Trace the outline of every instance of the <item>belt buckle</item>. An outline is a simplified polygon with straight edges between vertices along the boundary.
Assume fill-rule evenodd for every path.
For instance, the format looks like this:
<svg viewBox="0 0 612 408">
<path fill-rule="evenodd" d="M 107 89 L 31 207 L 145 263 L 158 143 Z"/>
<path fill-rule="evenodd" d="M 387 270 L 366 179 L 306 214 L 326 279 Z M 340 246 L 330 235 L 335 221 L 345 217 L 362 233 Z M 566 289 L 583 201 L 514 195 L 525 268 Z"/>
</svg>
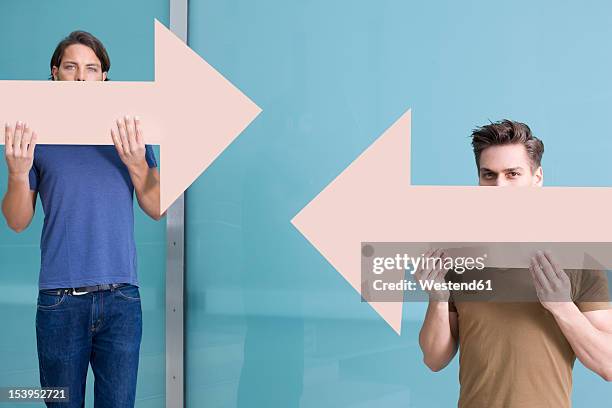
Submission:
<svg viewBox="0 0 612 408">
<path fill-rule="evenodd" d="M 79 292 L 74 288 L 73 287 L 72 294 L 73 295 L 78 295 L 76 296 L 85 294 L 89 293 L 87 291 Z"/>
</svg>

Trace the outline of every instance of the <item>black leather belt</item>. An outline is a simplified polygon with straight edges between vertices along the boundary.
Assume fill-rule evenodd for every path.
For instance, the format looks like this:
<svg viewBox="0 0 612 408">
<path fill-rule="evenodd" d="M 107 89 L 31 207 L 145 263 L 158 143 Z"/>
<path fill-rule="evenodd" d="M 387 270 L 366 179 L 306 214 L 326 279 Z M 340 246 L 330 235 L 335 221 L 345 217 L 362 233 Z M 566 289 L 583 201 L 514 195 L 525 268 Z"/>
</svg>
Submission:
<svg viewBox="0 0 612 408">
<path fill-rule="evenodd" d="M 129 285 L 128 283 L 116 283 L 112 284 L 103 284 L 74 288 L 63 288 L 57 289 L 57 294 L 62 294 L 60 293 L 65 292 L 71 295 L 82 295 L 88 293 L 100 291 L 105 290 L 109 290 L 124 286 Z"/>
</svg>

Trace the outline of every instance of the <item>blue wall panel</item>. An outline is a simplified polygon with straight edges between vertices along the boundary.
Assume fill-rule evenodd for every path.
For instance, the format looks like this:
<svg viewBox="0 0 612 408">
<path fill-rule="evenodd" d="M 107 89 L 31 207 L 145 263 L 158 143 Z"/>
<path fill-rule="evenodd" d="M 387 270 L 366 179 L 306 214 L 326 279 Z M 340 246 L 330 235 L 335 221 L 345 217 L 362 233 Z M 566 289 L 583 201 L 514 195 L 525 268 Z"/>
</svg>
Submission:
<svg viewBox="0 0 612 408">
<path fill-rule="evenodd" d="M 187 404 L 216 407 L 455 407 L 458 395 L 458 365 L 456 360 L 442 372 L 432 373 L 423 365 L 417 339 L 426 305 L 411 303 L 405 308 L 402 337 L 396 335 L 288 221 L 407 109 L 413 109 L 412 174 L 414 184 L 473 185 L 478 182 L 468 137 L 473 127 L 506 117 L 528 123 L 547 146 L 543 161 L 546 185 L 612 185 L 609 157 L 612 147 L 606 120 L 612 108 L 612 55 L 608 44 L 612 34 L 612 4 L 608 2 L 525 1 L 310 0 L 306 1 L 190 0 L 189 45 L 262 107 L 264 111 L 189 190 L 186 206 L 187 326 Z M 590 407 L 612 397 L 611 386 L 576 363 L 574 407 Z"/>
</svg>

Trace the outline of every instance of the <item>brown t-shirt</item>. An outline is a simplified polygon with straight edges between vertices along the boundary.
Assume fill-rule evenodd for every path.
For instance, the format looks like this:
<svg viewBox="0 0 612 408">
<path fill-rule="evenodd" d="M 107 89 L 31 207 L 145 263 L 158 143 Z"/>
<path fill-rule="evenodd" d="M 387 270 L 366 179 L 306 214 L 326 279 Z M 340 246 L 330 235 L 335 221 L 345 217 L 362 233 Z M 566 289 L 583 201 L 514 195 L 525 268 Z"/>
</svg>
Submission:
<svg viewBox="0 0 612 408">
<path fill-rule="evenodd" d="M 571 408 L 572 371 L 575 360 L 575 354 L 557 324 L 552 314 L 539 303 L 529 270 L 523 269 L 498 269 L 490 268 L 480 272 L 478 279 L 484 277 L 492 279 L 493 292 L 475 300 L 467 300 L 473 292 L 452 292 L 448 310 L 458 313 L 459 344 L 460 348 L 460 389 L 459 408 Z M 572 300 L 582 312 L 610 309 L 607 278 L 604 272 L 591 270 L 566 270 L 572 284 Z M 470 273 L 466 272 L 459 278 L 452 281 L 471 281 Z M 513 291 L 502 291 L 502 288 L 515 287 Z M 525 294 L 525 299 L 516 296 Z"/>
</svg>

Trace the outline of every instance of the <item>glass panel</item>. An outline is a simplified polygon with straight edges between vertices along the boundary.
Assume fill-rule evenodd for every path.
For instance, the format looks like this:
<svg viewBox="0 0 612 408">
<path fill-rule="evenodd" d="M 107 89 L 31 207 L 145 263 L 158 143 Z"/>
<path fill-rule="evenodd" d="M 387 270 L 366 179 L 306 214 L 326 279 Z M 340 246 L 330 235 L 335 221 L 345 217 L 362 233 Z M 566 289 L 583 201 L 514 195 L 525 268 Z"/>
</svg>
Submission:
<svg viewBox="0 0 612 408">
<path fill-rule="evenodd" d="M 445 370 L 434 374 L 426 368 L 417 342 L 426 305 L 410 303 L 405 308 L 402 336 L 397 336 L 288 221 L 406 110 L 413 108 L 412 179 L 415 184 L 476 185 L 473 154 L 467 137 L 475 126 L 508 116 L 529 123 L 536 132 L 557 146 L 546 155 L 548 163 L 574 162 L 576 153 L 598 158 L 564 173 L 562 167 L 550 171 L 548 185 L 611 185 L 610 172 L 588 171 L 593 162 L 605 163 L 612 139 L 601 136 L 601 118 L 607 117 L 612 103 L 609 75 L 612 63 L 606 40 L 612 35 L 611 5 L 521 1 L 509 3 L 483 1 L 327 0 L 293 1 L 261 0 L 190 0 L 189 45 L 264 109 L 261 115 L 188 190 L 186 205 L 186 406 L 231 407 L 456 407 L 459 387 L 457 358 Z M 612 397 L 610 386 L 577 363 L 575 371 L 574 405 L 579 407 L 598 406 L 604 395 Z M 575 134 L 588 134 L 600 148 L 574 143 Z M 572 31 L 559 21 L 571 22 Z"/>
</svg>

